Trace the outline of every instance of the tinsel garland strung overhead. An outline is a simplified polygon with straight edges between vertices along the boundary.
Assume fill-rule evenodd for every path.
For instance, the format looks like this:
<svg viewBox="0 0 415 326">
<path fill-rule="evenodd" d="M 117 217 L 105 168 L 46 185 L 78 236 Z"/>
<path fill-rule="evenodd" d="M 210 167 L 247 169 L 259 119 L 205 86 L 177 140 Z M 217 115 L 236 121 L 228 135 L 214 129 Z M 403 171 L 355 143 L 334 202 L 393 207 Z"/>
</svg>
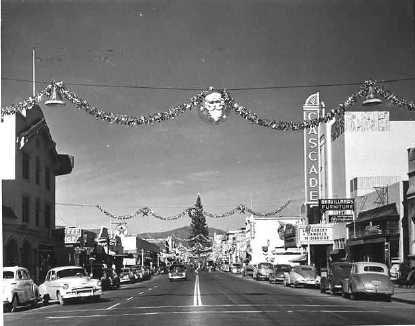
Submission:
<svg viewBox="0 0 415 326">
<path fill-rule="evenodd" d="M 187 208 L 178 214 L 172 216 L 164 217 L 155 213 L 152 209 L 148 207 L 144 207 L 137 210 L 132 214 L 126 215 L 116 215 L 106 210 L 99 205 L 96 205 L 96 208 L 101 212 L 107 216 L 113 219 L 120 221 L 125 221 L 140 216 L 150 216 L 164 221 L 168 221 L 177 220 L 189 215 L 189 212 L 191 215 L 196 208 L 192 207 Z M 289 200 L 280 207 L 272 211 L 263 213 L 264 212 L 259 212 L 247 207 L 246 205 L 242 204 L 239 205 L 233 209 L 221 214 L 216 214 L 208 212 L 204 210 L 202 211 L 205 216 L 212 218 L 222 218 L 237 214 L 251 214 L 255 216 L 269 217 L 278 215 L 281 211 L 287 207 L 290 202 Z"/>
<path fill-rule="evenodd" d="M 77 108 L 84 111 L 98 119 L 102 120 L 111 124 L 117 124 L 132 127 L 152 124 L 174 119 L 183 113 L 191 110 L 196 107 L 203 107 L 203 111 L 215 111 L 218 107 L 218 100 L 212 100 L 208 107 L 205 100 L 214 93 L 223 107 L 223 111 L 231 110 L 244 119 L 256 125 L 282 131 L 292 130 L 293 131 L 307 129 L 329 121 L 341 115 L 361 98 L 365 97 L 368 93 L 369 87 L 372 87 L 376 95 L 380 96 L 392 104 L 405 108 L 410 111 L 415 111 L 415 103 L 408 101 L 377 85 L 375 81 L 371 80 L 367 80 L 361 85 L 359 90 L 347 98 L 344 103 L 340 104 L 335 108 L 327 111 L 325 115 L 316 119 L 304 121 L 285 121 L 262 118 L 256 113 L 243 106 L 236 102 L 227 90 L 210 88 L 194 96 L 187 102 L 170 108 L 164 112 L 150 113 L 146 115 L 134 116 L 119 113 L 107 112 L 88 103 L 88 101 L 80 97 L 74 92 L 66 87 L 63 82 L 57 82 L 53 81 L 34 97 L 29 97 L 19 103 L 1 108 L 1 117 L 14 114 L 33 108 L 35 104 L 39 103 L 44 96 L 50 97 L 54 90 L 61 94 L 63 98 L 70 102 Z M 218 115 L 218 121 L 227 115 Z"/>
</svg>

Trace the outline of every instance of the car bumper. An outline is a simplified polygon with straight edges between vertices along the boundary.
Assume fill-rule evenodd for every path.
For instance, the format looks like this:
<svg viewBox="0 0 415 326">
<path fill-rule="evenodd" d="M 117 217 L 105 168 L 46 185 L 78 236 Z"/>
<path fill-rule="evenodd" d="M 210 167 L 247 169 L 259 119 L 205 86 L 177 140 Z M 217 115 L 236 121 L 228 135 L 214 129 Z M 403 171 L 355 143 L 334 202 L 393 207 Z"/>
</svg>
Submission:
<svg viewBox="0 0 415 326">
<path fill-rule="evenodd" d="M 98 296 L 102 295 L 102 290 L 100 289 L 93 289 L 95 290 L 87 291 L 74 291 L 63 293 L 62 294 L 62 298 L 65 299 L 70 299 L 86 297 Z"/>
<path fill-rule="evenodd" d="M 169 276 L 169 279 L 172 280 L 186 280 L 186 276 Z"/>
</svg>

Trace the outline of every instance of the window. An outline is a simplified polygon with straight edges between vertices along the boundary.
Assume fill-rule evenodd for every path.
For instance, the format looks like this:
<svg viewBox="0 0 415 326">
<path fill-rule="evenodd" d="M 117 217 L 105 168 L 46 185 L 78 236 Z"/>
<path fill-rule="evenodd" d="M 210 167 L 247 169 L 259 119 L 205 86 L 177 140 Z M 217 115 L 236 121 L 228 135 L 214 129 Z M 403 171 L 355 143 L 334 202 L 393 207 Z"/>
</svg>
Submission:
<svg viewBox="0 0 415 326">
<path fill-rule="evenodd" d="M 384 268 L 380 266 L 364 266 L 364 271 L 367 272 L 374 272 L 385 273 Z"/>
<path fill-rule="evenodd" d="M 14 279 L 14 273 L 11 271 L 3 271 L 3 279 Z"/>
<path fill-rule="evenodd" d="M 51 186 L 50 174 L 50 170 L 49 167 L 45 167 L 45 186 L 47 190 L 50 190 Z"/>
<path fill-rule="evenodd" d="M 36 198 L 35 207 L 35 225 L 38 226 L 39 226 L 40 212 L 40 208 L 41 210 L 40 205 L 41 207 L 40 199 L 38 198 Z"/>
<path fill-rule="evenodd" d="M 22 199 L 22 221 L 27 223 L 29 222 L 30 206 L 30 198 L 27 196 L 23 196 Z"/>
<path fill-rule="evenodd" d="M 35 182 L 38 186 L 40 183 L 40 161 L 39 157 L 36 157 L 35 166 Z"/>
<path fill-rule="evenodd" d="M 51 209 L 49 204 L 47 202 L 45 205 L 45 226 L 49 228 L 50 228 L 51 224 Z"/>
<path fill-rule="evenodd" d="M 29 180 L 30 178 L 30 157 L 27 153 L 23 152 L 22 165 L 22 175 L 24 179 Z"/>
</svg>

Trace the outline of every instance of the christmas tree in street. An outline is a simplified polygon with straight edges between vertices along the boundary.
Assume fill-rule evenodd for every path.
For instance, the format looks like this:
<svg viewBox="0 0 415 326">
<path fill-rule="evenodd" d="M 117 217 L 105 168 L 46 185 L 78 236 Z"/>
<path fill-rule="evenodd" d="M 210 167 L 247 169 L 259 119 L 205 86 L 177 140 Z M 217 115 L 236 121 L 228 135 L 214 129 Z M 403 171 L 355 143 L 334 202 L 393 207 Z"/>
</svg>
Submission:
<svg viewBox="0 0 415 326">
<path fill-rule="evenodd" d="M 194 207 L 189 212 L 189 216 L 191 219 L 191 227 L 190 244 L 191 248 L 194 248 L 197 253 L 200 253 L 205 247 L 210 245 L 208 227 L 206 223 L 206 219 L 203 213 L 203 207 L 201 201 L 200 194 L 198 194 Z"/>
</svg>

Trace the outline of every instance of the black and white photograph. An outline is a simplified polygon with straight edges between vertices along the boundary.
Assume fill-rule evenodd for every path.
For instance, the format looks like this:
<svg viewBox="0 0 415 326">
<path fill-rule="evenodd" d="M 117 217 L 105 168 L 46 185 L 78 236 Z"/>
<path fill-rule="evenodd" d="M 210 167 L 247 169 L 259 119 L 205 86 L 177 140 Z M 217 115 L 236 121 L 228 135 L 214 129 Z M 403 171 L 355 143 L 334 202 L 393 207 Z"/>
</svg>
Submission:
<svg viewBox="0 0 415 326">
<path fill-rule="evenodd" d="M 252 326 L 415 325 L 415 0 L 0 0 L 1 21 L 0 202 L 1 206 L 0 257 L 3 276 L 0 287 L 3 304 L 0 326 L 119 326 L 138 325 L 161 326 Z"/>
</svg>

